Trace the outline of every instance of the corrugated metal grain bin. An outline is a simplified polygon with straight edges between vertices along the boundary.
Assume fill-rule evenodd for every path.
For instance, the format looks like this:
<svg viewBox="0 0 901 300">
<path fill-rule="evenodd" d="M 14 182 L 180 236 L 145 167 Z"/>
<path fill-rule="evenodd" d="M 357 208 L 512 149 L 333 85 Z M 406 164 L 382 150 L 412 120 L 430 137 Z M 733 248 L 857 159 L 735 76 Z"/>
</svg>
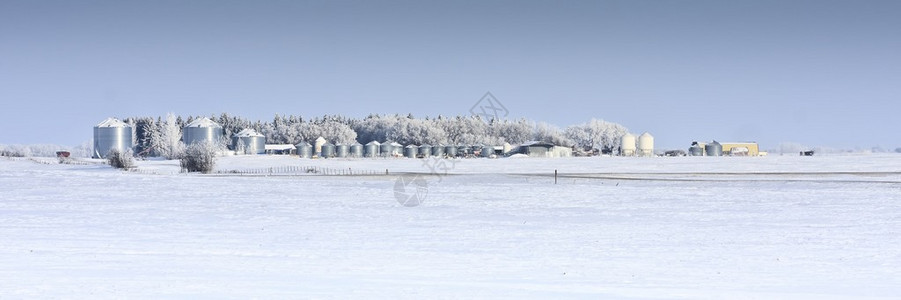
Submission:
<svg viewBox="0 0 901 300">
<path fill-rule="evenodd" d="M 93 129 L 94 141 L 94 151 L 92 157 L 97 158 L 106 158 L 108 153 L 112 150 L 117 150 L 121 152 L 132 149 L 133 145 L 133 126 L 114 118 L 108 118 L 95 126 Z"/>
</svg>

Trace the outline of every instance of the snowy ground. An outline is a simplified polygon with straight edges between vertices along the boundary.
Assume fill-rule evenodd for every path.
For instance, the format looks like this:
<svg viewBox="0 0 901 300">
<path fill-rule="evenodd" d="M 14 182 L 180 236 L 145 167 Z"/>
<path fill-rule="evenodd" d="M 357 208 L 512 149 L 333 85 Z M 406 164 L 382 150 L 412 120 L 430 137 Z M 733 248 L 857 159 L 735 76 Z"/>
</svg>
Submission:
<svg viewBox="0 0 901 300">
<path fill-rule="evenodd" d="M 653 298 L 764 299 L 895 298 L 901 291 L 901 154 L 817 157 L 677 158 L 478 159 L 447 162 L 404 159 L 345 160 L 304 160 L 290 157 L 240 156 L 220 158 L 218 171 L 257 170 L 243 175 L 179 175 L 176 161 L 141 161 L 137 172 L 121 172 L 102 165 L 39 164 L 29 160 L 0 158 L 0 297 L 27 298 L 419 298 Z M 428 183 L 426 201 L 418 207 L 402 207 L 395 199 L 395 182 L 401 173 L 420 173 Z M 379 174 L 360 176 L 324 176 L 324 172 Z"/>
</svg>

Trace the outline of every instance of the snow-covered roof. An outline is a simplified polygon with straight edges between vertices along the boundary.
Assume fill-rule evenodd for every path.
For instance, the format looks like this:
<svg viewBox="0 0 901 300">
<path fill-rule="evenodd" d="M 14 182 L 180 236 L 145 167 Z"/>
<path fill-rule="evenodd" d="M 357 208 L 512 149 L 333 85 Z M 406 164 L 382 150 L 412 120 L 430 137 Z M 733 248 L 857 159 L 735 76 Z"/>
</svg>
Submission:
<svg viewBox="0 0 901 300">
<path fill-rule="evenodd" d="M 295 149 L 297 148 L 293 145 L 287 144 L 268 144 L 264 145 L 264 150 L 288 150 Z"/>
<path fill-rule="evenodd" d="M 190 123 L 185 126 L 186 127 L 221 127 L 219 124 L 205 117 L 201 117 L 201 118 L 196 119 Z"/>
<path fill-rule="evenodd" d="M 131 127 L 128 124 L 118 119 L 111 117 L 110 117 L 101 122 L 94 127 Z"/>
<path fill-rule="evenodd" d="M 263 135 L 257 132 L 253 129 L 252 128 L 248 128 L 242 130 L 234 136 L 239 137 L 263 137 Z"/>
<path fill-rule="evenodd" d="M 536 146 L 551 147 L 555 146 L 554 144 L 546 142 L 538 141 L 530 141 L 522 144 L 520 145 L 523 146 Z"/>
</svg>

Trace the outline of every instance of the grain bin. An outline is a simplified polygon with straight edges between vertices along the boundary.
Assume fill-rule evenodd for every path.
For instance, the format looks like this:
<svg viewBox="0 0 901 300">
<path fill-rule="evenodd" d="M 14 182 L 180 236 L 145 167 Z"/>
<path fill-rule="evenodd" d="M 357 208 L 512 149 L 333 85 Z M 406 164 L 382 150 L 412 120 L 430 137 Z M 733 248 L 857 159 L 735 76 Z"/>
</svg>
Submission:
<svg viewBox="0 0 901 300">
<path fill-rule="evenodd" d="M 247 128 L 237 133 L 232 139 L 232 149 L 238 154 L 265 154 L 265 143 L 266 139 L 264 135 L 260 134 L 253 129 Z"/>
<path fill-rule="evenodd" d="M 464 157 L 469 155 L 472 154 L 472 150 L 471 147 L 463 145 L 458 145 L 457 148 L 457 155 L 460 156 Z"/>
<path fill-rule="evenodd" d="M 363 152 L 364 157 L 372 158 L 380 156 L 379 155 L 380 146 L 381 144 L 379 142 L 375 141 L 371 141 L 364 146 L 364 154 Z"/>
<path fill-rule="evenodd" d="M 418 154 L 420 156 L 426 158 L 430 156 L 431 156 L 432 146 L 427 144 L 425 144 L 420 146 L 419 145 Z"/>
<path fill-rule="evenodd" d="M 630 133 L 628 133 L 621 137 L 621 148 L 620 155 L 625 156 L 632 156 L 636 155 L 637 145 L 636 140 L 636 136 Z"/>
<path fill-rule="evenodd" d="M 321 136 L 315 140 L 313 145 L 314 149 L 314 152 L 316 156 L 322 156 L 321 154 L 322 150 L 322 146 L 327 143 L 327 140 Z"/>
<path fill-rule="evenodd" d="M 705 146 L 706 155 L 709 156 L 722 156 L 722 146 L 719 142 L 715 141 L 713 141 L 713 142 L 706 145 Z"/>
<path fill-rule="evenodd" d="M 444 155 L 446 146 L 442 145 L 437 145 L 432 147 L 431 155 L 440 157 Z"/>
<path fill-rule="evenodd" d="M 352 157 L 363 157 L 364 150 L 363 152 L 364 147 L 362 144 L 358 143 L 353 143 L 355 144 L 350 145 L 350 151 L 349 156 Z"/>
<path fill-rule="evenodd" d="M 335 157 L 340 158 L 345 158 L 349 156 L 350 148 L 350 146 L 346 144 L 336 144 L 335 147 Z"/>
<path fill-rule="evenodd" d="M 115 118 L 109 118 L 96 125 L 93 129 L 94 140 L 93 145 L 93 151 L 92 158 L 106 158 L 108 153 L 113 150 L 124 152 L 133 148 L 133 127 L 130 125 Z"/>
<path fill-rule="evenodd" d="M 418 147 L 414 145 L 407 145 L 404 149 L 404 156 L 408 158 L 416 158 L 417 154 Z"/>
<path fill-rule="evenodd" d="M 486 157 L 486 158 L 490 157 L 495 154 L 494 151 L 494 147 L 492 146 L 483 146 L 480 153 L 482 157 Z"/>
<path fill-rule="evenodd" d="M 392 142 L 390 143 L 393 148 L 391 155 L 394 156 L 402 156 L 403 152 L 404 146 L 396 142 Z"/>
<path fill-rule="evenodd" d="M 302 142 L 295 145 L 297 153 L 300 158 L 312 158 L 313 154 L 313 146 L 310 144 L 306 142 Z"/>
<path fill-rule="evenodd" d="M 449 146 L 445 146 L 445 155 L 448 157 L 452 157 L 450 158 L 456 157 L 458 147 L 453 145 L 447 145 Z"/>
<path fill-rule="evenodd" d="M 394 156 L 396 150 L 395 149 L 396 146 L 392 143 L 387 141 L 386 142 L 381 144 L 379 150 L 381 154 L 381 156 L 387 157 Z"/>
<path fill-rule="evenodd" d="M 643 156 L 654 156 L 654 139 L 652 135 L 646 132 L 638 137 L 638 155 Z"/>
<path fill-rule="evenodd" d="M 704 148 L 703 148 L 699 145 L 696 143 L 695 143 L 690 147 L 688 152 L 690 156 L 703 156 L 704 154 Z"/>
<path fill-rule="evenodd" d="M 336 146 L 333 144 L 326 142 L 320 146 L 321 151 L 319 155 L 319 157 L 326 158 L 331 158 L 335 157 L 336 153 Z"/>
<path fill-rule="evenodd" d="M 205 117 L 196 119 L 188 124 L 183 128 L 183 140 L 184 144 L 189 146 L 193 144 L 207 142 L 215 145 L 219 142 L 223 135 L 221 126 L 217 123 Z"/>
</svg>

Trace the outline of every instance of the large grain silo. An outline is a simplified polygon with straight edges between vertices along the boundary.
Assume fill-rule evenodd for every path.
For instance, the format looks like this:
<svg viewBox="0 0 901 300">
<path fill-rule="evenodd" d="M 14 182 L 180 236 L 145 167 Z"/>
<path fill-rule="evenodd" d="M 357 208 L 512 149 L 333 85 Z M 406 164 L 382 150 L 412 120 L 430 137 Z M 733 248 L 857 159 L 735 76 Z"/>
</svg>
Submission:
<svg viewBox="0 0 901 300">
<path fill-rule="evenodd" d="M 715 141 L 713 141 L 713 142 L 706 145 L 705 146 L 706 155 L 709 156 L 722 156 L 723 153 L 722 146 L 719 142 Z"/>
<path fill-rule="evenodd" d="M 321 150 L 319 156 L 323 158 L 331 158 L 335 157 L 336 153 L 336 146 L 333 144 L 327 142 L 323 144 L 322 144 L 320 148 Z"/>
<path fill-rule="evenodd" d="M 643 156 L 654 156 L 654 139 L 652 135 L 646 132 L 638 137 L 638 155 Z"/>
<path fill-rule="evenodd" d="M 425 144 L 420 146 L 419 145 L 418 155 L 423 157 L 426 158 L 430 156 L 431 156 L 432 146 L 427 144 Z"/>
<path fill-rule="evenodd" d="M 371 142 L 366 144 L 364 147 L 364 151 L 363 153 L 364 157 L 374 158 L 379 156 L 379 152 L 381 144 L 379 142 L 375 141 L 371 141 Z"/>
<path fill-rule="evenodd" d="M 297 153 L 300 158 L 312 158 L 313 154 L 313 146 L 310 144 L 306 142 L 302 142 L 295 145 Z"/>
<path fill-rule="evenodd" d="M 194 120 L 183 128 L 183 139 L 184 144 L 189 146 L 195 143 L 207 142 L 215 145 L 219 142 L 223 135 L 221 126 L 217 123 L 207 118 L 203 117 Z"/>
<path fill-rule="evenodd" d="M 110 151 L 115 150 L 122 152 L 133 149 L 133 127 L 130 125 L 115 118 L 109 118 L 96 125 L 93 129 L 93 134 L 94 138 L 93 145 L 94 148 L 92 157 L 97 158 L 106 158 Z"/>
<path fill-rule="evenodd" d="M 265 136 L 257 132 L 254 129 L 248 128 L 237 133 L 232 139 L 232 147 L 236 152 L 238 154 L 265 154 L 265 143 L 266 139 Z"/>
<path fill-rule="evenodd" d="M 621 148 L 620 155 L 625 156 L 632 156 L 636 155 L 637 145 L 636 140 L 636 136 L 630 133 L 628 133 L 621 137 Z"/>
<path fill-rule="evenodd" d="M 346 144 L 336 144 L 335 147 L 335 157 L 340 158 L 345 158 L 349 156 L 349 154 L 350 146 Z"/>
<path fill-rule="evenodd" d="M 364 150 L 363 152 L 364 147 L 362 144 L 358 143 L 353 143 L 355 144 L 350 145 L 350 151 L 349 156 L 352 157 L 363 157 Z"/>
<path fill-rule="evenodd" d="M 416 158 L 417 154 L 418 146 L 412 145 L 407 145 L 404 149 L 404 156 L 408 158 Z"/>
</svg>

